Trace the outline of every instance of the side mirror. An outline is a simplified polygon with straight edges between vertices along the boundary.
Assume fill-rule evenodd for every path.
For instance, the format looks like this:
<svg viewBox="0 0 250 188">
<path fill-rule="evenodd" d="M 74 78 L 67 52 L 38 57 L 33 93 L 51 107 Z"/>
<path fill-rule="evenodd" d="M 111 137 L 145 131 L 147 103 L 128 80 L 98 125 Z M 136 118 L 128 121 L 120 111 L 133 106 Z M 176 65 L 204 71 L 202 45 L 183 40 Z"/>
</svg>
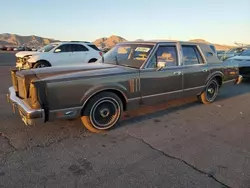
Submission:
<svg viewBox="0 0 250 188">
<path fill-rule="evenodd" d="M 158 61 L 160 62 L 157 62 L 157 71 L 159 71 L 166 67 L 166 62 L 162 61 Z"/>
<path fill-rule="evenodd" d="M 61 52 L 61 48 L 60 50 L 59 48 L 54 51 L 56 53 Z"/>
</svg>

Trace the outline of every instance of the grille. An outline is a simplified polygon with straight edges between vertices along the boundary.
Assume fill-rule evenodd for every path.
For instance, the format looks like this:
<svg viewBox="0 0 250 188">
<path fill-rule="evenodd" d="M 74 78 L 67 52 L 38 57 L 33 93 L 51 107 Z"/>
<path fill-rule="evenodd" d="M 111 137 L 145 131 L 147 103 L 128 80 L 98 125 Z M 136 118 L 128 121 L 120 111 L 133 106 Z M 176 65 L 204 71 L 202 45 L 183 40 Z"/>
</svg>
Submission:
<svg viewBox="0 0 250 188">
<path fill-rule="evenodd" d="M 17 77 L 17 81 L 18 93 L 19 97 L 24 99 L 25 98 L 26 98 L 25 81 L 24 83 L 25 80 L 23 78 L 19 77 Z"/>
<path fill-rule="evenodd" d="M 17 86 L 17 82 L 16 71 L 18 70 L 11 70 L 11 74 L 12 84 L 14 87 L 15 91 L 19 90 L 18 89 Z"/>
</svg>

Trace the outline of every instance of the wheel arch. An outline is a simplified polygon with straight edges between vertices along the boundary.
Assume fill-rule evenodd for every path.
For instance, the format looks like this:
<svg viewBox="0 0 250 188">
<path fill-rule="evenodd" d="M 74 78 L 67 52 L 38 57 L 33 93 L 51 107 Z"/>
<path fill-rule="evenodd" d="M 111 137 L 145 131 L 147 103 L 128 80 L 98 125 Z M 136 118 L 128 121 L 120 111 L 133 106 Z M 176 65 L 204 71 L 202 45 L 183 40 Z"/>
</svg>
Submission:
<svg viewBox="0 0 250 188">
<path fill-rule="evenodd" d="M 213 79 L 216 79 L 219 85 L 220 88 L 222 85 L 224 76 L 222 72 L 218 71 L 213 73 L 207 78 L 206 82 L 206 86 L 209 82 L 210 81 Z"/>
<path fill-rule="evenodd" d="M 41 59 L 37 60 L 34 64 L 33 62 L 32 67 L 37 63 L 40 62 L 45 62 L 51 67 L 52 66 L 50 62 L 44 59 Z"/>
<path fill-rule="evenodd" d="M 87 62 L 90 63 L 95 62 L 99 59 L 95 58 L 92 58 Z"/>
<path fill-rule="evenodd" d="M 99 94 L 105 92 L 110 92 L 115 94 L 121 99 L 123 106 L 123 110 L 126 111 L 127 109 L 127 103 L 128 101 L 127 96 L 124 91 L 121 90 L 123 89 L 117 88 L 102 88 L 104 89 L 100 89 L 93 92 L 90 92 L 82 98 L 81 102 L 82 104 L 82 111 L 85 108 L 88 103 L 90 99 Z"/>
</svg>

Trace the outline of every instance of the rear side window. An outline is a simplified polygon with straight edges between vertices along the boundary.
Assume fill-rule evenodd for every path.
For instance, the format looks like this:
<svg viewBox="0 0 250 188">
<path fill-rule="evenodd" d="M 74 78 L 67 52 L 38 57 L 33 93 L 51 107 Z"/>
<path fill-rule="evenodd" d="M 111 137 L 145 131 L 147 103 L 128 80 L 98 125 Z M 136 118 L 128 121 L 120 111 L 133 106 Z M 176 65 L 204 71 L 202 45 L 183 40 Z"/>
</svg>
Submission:
<svg viewBox="0 0 250 188">
<path fill-rule="evenodd" d="M 99 47 L 98 49 L 97 46 L 93 45 L 92 45 L 88 45 L 88 46 L 97 51 L 100 51 Z"/>
<path fill-rule="evenodd" d="M 88 49 L 84 46 L 80 44 L 71 44 L 71 51 L 73 52 L 77 52 L 88 51 Z"/>
<path fill-rule="evenodd" d="M 183 54 L 183 59 L 184 65 L 191 65 L 202 64 L 204 63 L 200 53 L 197 48 L 196 46 L 182 46 Z"/>
<path fill-rule="evenodd" d="M 214 46 L 212 45 L 210 45 L 210 48 L 214 51 L 212 52 L 216 53 L 216 50 Z"/>
</svg>

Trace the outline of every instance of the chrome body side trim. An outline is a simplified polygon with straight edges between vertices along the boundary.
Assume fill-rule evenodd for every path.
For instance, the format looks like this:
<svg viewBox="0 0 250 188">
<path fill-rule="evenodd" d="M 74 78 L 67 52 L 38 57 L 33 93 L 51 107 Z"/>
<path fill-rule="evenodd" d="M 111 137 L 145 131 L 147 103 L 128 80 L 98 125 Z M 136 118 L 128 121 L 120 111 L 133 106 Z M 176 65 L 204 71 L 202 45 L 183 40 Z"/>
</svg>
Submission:
<svg viewBox="0 0 250 188">
<path fill-rule="evenodd" d="M 174 91 L 162 93 L 154 94 L 155 95 L 142 96 L 142 99 L 146 98 L 155 97 L 159 96 L 172 94 L 176 93 L 185 92 L 183 91 L 188 91 L 192 90 L 201 89 L 207 86 L 205 86 L 204 84 L 204 86 L 200 86 L 186 89 Z M 132 100 L 134 99 L 129 99 Z"/>
</svg>

